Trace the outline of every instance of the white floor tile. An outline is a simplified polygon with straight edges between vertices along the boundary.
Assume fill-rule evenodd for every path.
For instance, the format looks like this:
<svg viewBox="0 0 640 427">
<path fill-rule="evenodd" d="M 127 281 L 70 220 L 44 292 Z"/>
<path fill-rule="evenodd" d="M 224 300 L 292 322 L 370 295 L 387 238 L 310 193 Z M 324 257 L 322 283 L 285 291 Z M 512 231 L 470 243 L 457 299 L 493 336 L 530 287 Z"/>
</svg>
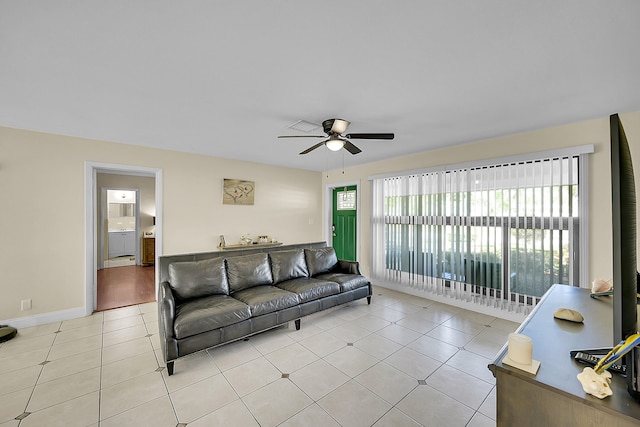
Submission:
<svg viewBox="0 0 640 427">
<path fill-rule="evenodd" d="M 493 387 L 493 385 L 449 366 L 444 365 L 426 379 L 427 384 L 471 408 L 477 410 L 487 397 Z"/>
<path fill-rule="evenodd" d="M 463 347 L 472 340 L 475 336 L 444 326 L 440 325 L 435 328 L 427 333 L 428 336 L 439 340 L 454 346 L 459 347 Z"/>
<path fill-rule="evenodd" d="M 207 350 L 220 370 L 223 371 L 230 369 L 262 356 L 262 354 L 252 345 L 247 341 L 238 341 L 226 345 Z M 179 368 L 181 360 L 175 361 L 175 370 Z"/>
<path fill-rule="evenodd" d="M 187 425 L 190 427 L 201 427 L 222 426 L 245 427 L 259 427 L 259 425 L 251 413 L 246 407 L 244 403 L 241 400 L 237 400 L 192 422 Z"/>
<path fill-rule="evenodd" d="M 350 380 L 350 377 L 345 374 L 322 359 L 315 362 L 289 375 L 289 379 L 310 397 L 316 401 Z"/>
<path fill-rule="evenodd" d="M 152 372 L 102 389 L 101 398 L 101 408 L 100 415 L 103 420 L 109 418 L 162 396 L 167 395 L 167 391 L 162 376 L 159 372 Z"/>
<path fill-rule="evenodd" d="M 407 347 L 441 362 L 445 362 L 461 350 L 459 347 L 448 344 L 444 342 L 428 336 L 422 336 L 408 345 Z"/>
<path fill-rule="evenodd" d="M 20 353 L 19 357 L 14 355 L 2 357 L 0 357 L 0 375 L 13 371 L 37 365 L 45 361 L 50 348 L 44 347 L 38 349 L 32 350 L 24 353 Z"/>
<path fill-rule="evenodd" d="M 154 353 L 151 351 L 131 357 L 123 359 L 109 364 L 104 364 L 102 368 L 101 385 L 103 389 L 143 375 L 151 373 L 157 370 L 158 366 Z"/>
<path fill-rule="evenodd" d="M 374 424 L 374 427 L 396 427 L 400 426 L 407 427 L 420 427 L 421 425 L 411 418 L 405 414 L 395 408 L 393 408 L 388 412 L 379 420 Z"/>
<path fill-rule="evenodd" d="M 266 359 L 270 361 L 280 372 L 289 374 L 298 370 L 299 369 L 312 363 L 319 359 L 317 355 L 298 343 L 293 344 L 282 348 L 266 355 Z"/>
<path fill-rule="evenodd" d="M 9 393 L 0 395 L 0 399 L 2 403 L 0 406 L 0 425 L 3 423 L 14 419 L 25 411 L 27 405 L 33 389 L 31 388 L 24 388 L 24 389 Z"/>
<path fill-rule="evenodd" d="M 381 360 L 382 360 L 404 347 L 403 346 L 391 340 L 376 334 L 372 334 L 354 343 L 355 347 Z"/>
<path fill-rule="evenodd" d="M 55 335 L 55 340 L 54 344 L 58 345 L 83 338 L 91 337 L 92 336 L 101 335 L 103 331 L 103 323 L 94 323 L 67 330 L 63 330 Z"/>
<path fill-rule="evenodd" d="M 100 368 L 95 368 L 84 371 L 43 383 L 36 386 L 27 408 L 27 412 L 33 412 L 59 404 L 96 391 L 100 390 Z"/>
<path fill-rule="evenodd" d="M 94 368 L 101 366 L 101 352 L 98 348 L 84 353 L 55 360 L 44 365 L 42 372 L 38 380 L 38 383 L 42 383 Z"/>
<path fill-rule="evenodd" d="M 266 386 L 246 396 L 242 400 L 262 427 L 270 427 L 275 426 L 290 418 L 314 402 L 288 379 L 281 379 Z"/>
<path fill-rule="evenodd" d="M 158 427 L 175 427 L 177 423 L 176 417 L 169 397 L 165 395 L 151 401 L 147 402 L 100 422 L 100 427 L 137 427 L 141 426 Z"/>
<path fill-rule="evenodd" d="M 472 409 L 436 390 L 428 386 L 420 386 L 415 389 L 406 397 L 396 405 L 396 408 L 421 424 L 429 426 L 465 427 L 475 413 Z"/>
<path fill-rule="evenodd" d="M 416 379 L 416 380 L 425 379 L 439 368 L 442 363 L 436 360 L 417 352 L 416 351 L 405 347 L 387 358 L 383 361 L 399 370 Z"/>
<path fill-rule="evenodd" d="M 465 350 L 461 350 L 448 360 L 446 364 L 459 370 L 492 384 L 495 384 L 495 378 L 488 368 L 488 366 L 493 360 Z"/>
<path fill-rule="evenodd" d="M 307 427 L 311 426 L 334 427 L 340 427 L 340 425 L 317 404 L 312 404 L 280 425 L 280 427 Z"/>
<path fill-rule="evenodd" d="M 54 427 L 82 427 L 94 424 L 98 422 L 99 401 L 99 392 L 96 391 L 29 414 L 21 423 L 20 425 L 24 427 L 37 427 L 41 426 Z"/>
<path fill-rule="evenodd" d="M 234 390 L 222 374 L 218 374 L 186 387 L 170 394 L 177 416 L 179 422 L 187 424 L 221 408 L 226 405 L 238 399 L 238 396 Z"/>
<path fill-rule="evenodd" d="M 418 385 L 417 380 L 383 362 L 375 365 L 364 372 L 355 378 L 359 383 L 375 393 L 393 406 L 401 400 Z"/>
<path fill-rule="evenodd" d="M 392 406 L 387 402 L 355 381 L 351 380 L 326 396 L 317 402 L 319 406 L 323 409 L 343 426 L 361 427 L 370 426 L 383 416 Z"/>
<path fill-rule="evenodd" d="M 410 329 L 404 327 L 397 324 L 392 324 L 376 332 L 378 334 L 402 345 L 406 345 L 410 343 L 419 338 L 421 334 Z"/>
<path fill-rule="evenodd" d="M 50 360 L 56 360 L 61 358 L 70 357 L 93 350 L 102 348 L 102 335 L 93 335 L 85 338 L 81 338 L 76 340 L 58 344 L 56 343 L 52 346 L 47 359 Z"/>
<path fill-rule="evenodd" d="M 311 337 L 300 341 L 300 343 L 320 357 L 326 356 L 342 348 L 346 347 L 347 342 L 327 332 L 322 332 Z"/>
<path fill-rule="evenodd" d="M 225 371 L 224 375 L 239 396 L 242 397 L 281 378 L 283 374 L 274 365 L 264 358 L 258 358 L 244 364 Z M 172 376 L 167 378 L 170 380 L 174 377 Z"/>
<path fill-rule="evenodd" d="M 469 423 L 468 423 L 466 427 L 496 427 L 496 421 L 484 415 L 479 412 L 476 412 Z"/>
<path fill-rule="evenodd" d="M 353 346 L 347 346 L 325 357 L 324 360 L 328 362 L 351 378 L 353 378 L 379 362 L 378 359 Z"/>
</svg>

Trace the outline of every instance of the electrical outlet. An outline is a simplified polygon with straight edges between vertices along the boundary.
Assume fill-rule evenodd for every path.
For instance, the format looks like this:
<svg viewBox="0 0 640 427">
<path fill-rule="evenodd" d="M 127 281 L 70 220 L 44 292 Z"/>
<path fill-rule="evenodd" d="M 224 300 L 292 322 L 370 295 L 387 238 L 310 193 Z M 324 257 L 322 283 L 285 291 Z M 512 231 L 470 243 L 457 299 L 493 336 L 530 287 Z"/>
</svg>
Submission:
<svg viewBox="0 0 640 427">
<path fill-rule="evenodd" d="M 30 310 L 32 307 L 32 301 L 31 299 L 21 300 L 21 311 L 23 311 Z"/>
</svg>

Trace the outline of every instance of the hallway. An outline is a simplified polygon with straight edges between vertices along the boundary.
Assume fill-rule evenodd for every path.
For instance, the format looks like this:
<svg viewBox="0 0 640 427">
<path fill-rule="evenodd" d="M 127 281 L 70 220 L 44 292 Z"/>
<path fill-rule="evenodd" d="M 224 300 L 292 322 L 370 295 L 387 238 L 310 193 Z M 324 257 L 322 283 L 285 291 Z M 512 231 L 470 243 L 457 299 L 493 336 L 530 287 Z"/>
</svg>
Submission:
<svg viewBox="0 0 640 427">
<path fill-rule="evenodd" d="M 97 311 L 101 311 L 116 308 L 133 305 L 146 303 L 155 301 L 155 266 L 134 266 L 106 268 L 97 271 Z"/>
</svg>

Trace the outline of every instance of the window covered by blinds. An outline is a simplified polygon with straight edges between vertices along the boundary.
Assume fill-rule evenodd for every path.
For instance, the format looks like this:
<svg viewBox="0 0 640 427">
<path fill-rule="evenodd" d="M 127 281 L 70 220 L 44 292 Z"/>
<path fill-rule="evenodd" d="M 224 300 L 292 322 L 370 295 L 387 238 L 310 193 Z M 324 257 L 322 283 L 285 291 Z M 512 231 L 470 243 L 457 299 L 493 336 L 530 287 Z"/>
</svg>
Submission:
<svg viewBox="0 0 640 427">
<path fill-rule="evenodd" d="M 373 216 L 372 220 L 373 256 L 373 276 L 439 294 L 509 309 L 533 306 L 552 284 L 578 285 L 579 275 L 580 204 L 579 187 L 580 154 L 455 169 L 443 169 L 402 176 L 373 179 Z"/>
</svg>

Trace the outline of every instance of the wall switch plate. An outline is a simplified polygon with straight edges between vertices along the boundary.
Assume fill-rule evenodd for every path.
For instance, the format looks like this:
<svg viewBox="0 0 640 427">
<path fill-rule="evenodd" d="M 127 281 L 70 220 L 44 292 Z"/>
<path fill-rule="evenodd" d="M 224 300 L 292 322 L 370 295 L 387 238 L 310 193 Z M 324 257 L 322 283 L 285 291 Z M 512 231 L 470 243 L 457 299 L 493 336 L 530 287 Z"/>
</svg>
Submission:
<svg viewBox="0 0 640 427">
<path fill-rule="evenodd" d="M 23 311 L 30 310 L 32 307 L 32 301 L 31 299 L 21 300 L 21 311 Z"/>
</svg>

